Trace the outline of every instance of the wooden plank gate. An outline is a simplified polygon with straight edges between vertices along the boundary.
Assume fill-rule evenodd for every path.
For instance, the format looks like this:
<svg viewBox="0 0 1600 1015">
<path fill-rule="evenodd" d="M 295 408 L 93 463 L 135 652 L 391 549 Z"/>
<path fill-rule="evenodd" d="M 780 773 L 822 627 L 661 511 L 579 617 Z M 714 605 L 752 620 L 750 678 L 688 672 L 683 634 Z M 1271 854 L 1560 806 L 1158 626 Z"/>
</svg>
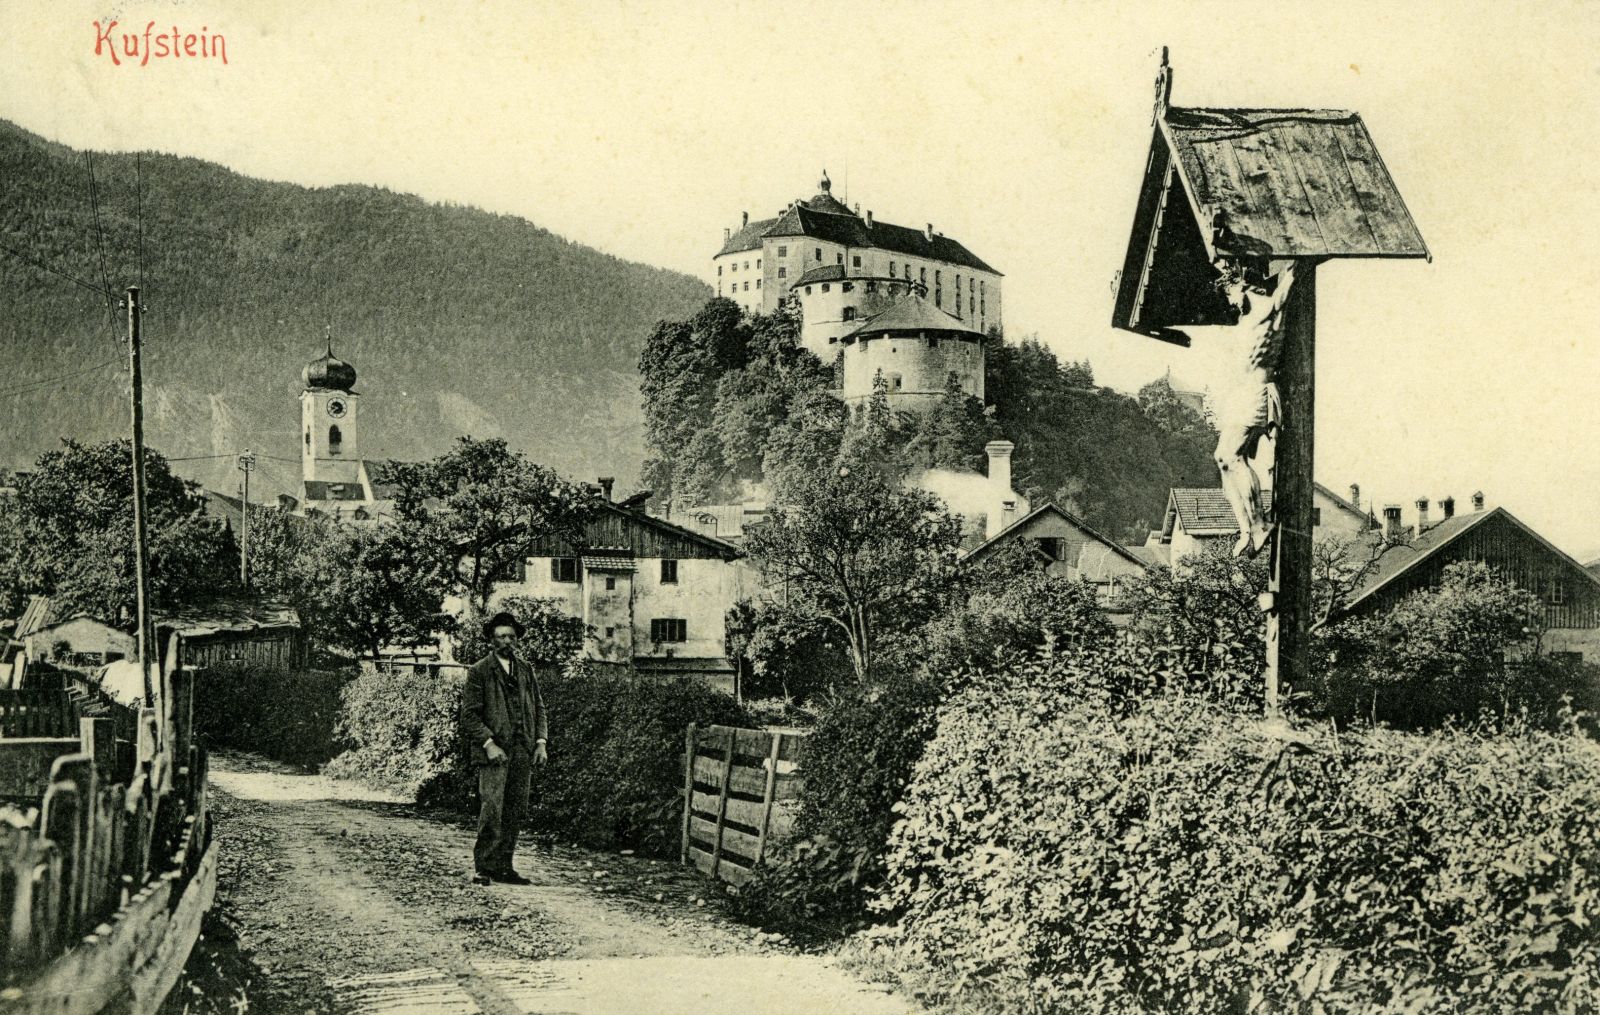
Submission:
<svg viewBox="0 0 1600 1015">
<path fill-rule="evenodd" d="M 681 861 L 738 886 L 749 880 L 753 868 L 764 859 L 768 845 L 791 833 L 801 781 L 799 770 L 806 734 L 790 731 L 768 731 L 719 726 L 700 727 L 691 723 L 686 733 Z"/>
</svg>

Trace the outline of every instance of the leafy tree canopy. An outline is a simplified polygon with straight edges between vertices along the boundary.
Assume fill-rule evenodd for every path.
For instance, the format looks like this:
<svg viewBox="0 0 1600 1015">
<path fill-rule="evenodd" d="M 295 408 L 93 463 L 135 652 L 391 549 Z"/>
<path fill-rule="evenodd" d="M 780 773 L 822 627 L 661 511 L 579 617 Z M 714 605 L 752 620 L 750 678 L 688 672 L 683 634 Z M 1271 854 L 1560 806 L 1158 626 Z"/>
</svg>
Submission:
<svg viewBox="0 0 1600 1015">
<path fill-rule="evenodd" d="M 83 445 L 68 438 L 61 449 L 41 455 L 32 471 L 20 482 L 15 505 L 4 514 L 8 547 L 0 558 L 0 576 L 8 587 L 3 596 L 14 607 L 25 594 L 52 595 L 58 616 L 82 612 L 111 624 L 131 625 L 136 612 L 136 595 L 131 442 L 123 439 Z M 225 524 L 203 513 L 203 500 L 194 488 L 173 474 L 161 453 L 145 448 L 145 471 L 149 592 L 152 610 L 202 602 L 220 592 L 237 589 L 237 545 Z"/>
</svg>

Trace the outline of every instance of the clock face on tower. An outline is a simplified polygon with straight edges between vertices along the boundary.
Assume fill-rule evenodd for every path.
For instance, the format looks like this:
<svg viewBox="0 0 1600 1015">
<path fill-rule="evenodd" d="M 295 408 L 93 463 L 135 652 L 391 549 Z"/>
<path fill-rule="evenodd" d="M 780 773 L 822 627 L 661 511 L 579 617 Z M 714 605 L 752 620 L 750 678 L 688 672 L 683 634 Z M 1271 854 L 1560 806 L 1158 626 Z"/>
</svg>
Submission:
<svg viewBox="0 0 1600 1015">
<path fill-rule="evenodd" d="M 346 414 L 347 406 L 344 400 L 335 398 L 328 401 L 326 409 L 329 416 L 335 418 L 341 418 Z"/>
</svg>

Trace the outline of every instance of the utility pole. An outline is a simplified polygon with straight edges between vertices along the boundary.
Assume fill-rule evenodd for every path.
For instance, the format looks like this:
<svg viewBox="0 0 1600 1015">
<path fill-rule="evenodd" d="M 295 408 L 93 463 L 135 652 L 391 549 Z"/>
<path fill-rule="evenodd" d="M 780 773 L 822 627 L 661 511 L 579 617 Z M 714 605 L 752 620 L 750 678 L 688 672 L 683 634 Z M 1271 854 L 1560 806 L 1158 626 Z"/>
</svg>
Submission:
<svg viewBox="0 0 1600 1015">
<path fill-rule="evenodd" d="M 241 553 L 241 585 L 248 591 L 249 585 L 249 478 L 256 465 L 256 456 L 247 448 L 238 458 L 238 467 L 244 474 L 243 487 L 240 549 Z"/>
<path fill-rule="evenodd" d="M 140 291 L 137 286 L 129 286 L 126 292 L 130 365 L 132 450 L 136 584 L 137 654 L 143 675 L 146 702 L 155 704 L 155 689 L 151 676 L 151 664 L 155 653 L 151 638 L 148 595 L 148 549 L 145 502 L 145 459 L 142 404 L 141 333 L 141 316 Z"/>
</svg>

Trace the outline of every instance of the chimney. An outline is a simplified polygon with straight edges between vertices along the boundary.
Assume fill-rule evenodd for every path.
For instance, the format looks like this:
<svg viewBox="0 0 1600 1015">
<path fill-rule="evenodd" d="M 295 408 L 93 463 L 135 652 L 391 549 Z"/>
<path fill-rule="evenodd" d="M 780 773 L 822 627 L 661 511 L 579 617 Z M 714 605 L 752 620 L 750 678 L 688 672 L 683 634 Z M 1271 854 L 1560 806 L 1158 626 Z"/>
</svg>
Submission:
<svg viewBox="0 0 1600 1015">
<path fill-rule="evenodd" d="M 932 223 L 931 222 L 926 225 L 925 235 L 927 240 L 931 245 L 935 235 Z"/>
<path fill-rule="evenodd" d="M 1484 508 L 1484 495 L 1481 490 L 1474 492 L 1471 497 L 1474 512 L 1481 512 Z"/>
<path fill-rule="evenodd" d="M 614 477 L 599 477 L 598 482 L 605 500 L 609 502 L 613 499 L 613 495 Z"/>
<path fill-rule="evenodd" d="M 1447 520 L 1453 517 L 1455 508 L 1455 501 L 1453 496 L 1447 496 L 1440 501 L 1440 505 L 1442 512 L 1442 518 Z"/>
<path fill-rule="evenodd" d="M 1429 498 L 1424 497 L 1416 499 L 1415 503 L 1417 514 L 1415 531 L 1417 536 L 1420 537 L 1429 524 Z"/>
<path fill-rule="evenodd" d="M 749 218 L 749 214 L 747 210 L 742 212 L 742 228 L 748 226 Z"/>
<path fill-rule="evenodd" d="M 861 207 L 858 201 L 854 206 L 854 212 L 857 217 L 860 217 Z"/>
<path fill-rule="evenodd" d="M 724 243 L 728 242 L 731 238 L 731 229 L 725 226 L 724 231 Z"/>
<path fill-rule="evenodd" d="M 1397 504 L 1386 504 L 1383 509 L 1383 535 L 1385 543 L 1394 543 L 1402 541 L 1401 514 L 1401 507 Z"/>
<path fill-rule="evenodd" d="M 1349 499 L 1351 504 L 1359 508 L 1360 504 L 1360 486 L 1356 482 L 1349 485 Z"/>
<path fill-rule="evenodd" d="M 867 228 L 870 229 L 873 227 L 873 213 L 871 209 L 867 209 L 865 217 L 865 223 Z"/>
<path fill-rule="evenodd" d="M 1012 489 L 1011 457 L 1016 445 L 1009 441 L 1000 440 L 990 442 L 984 446 L 988 461 L 989 498 L 991 506 L 986 516 L 986 538 L 992 538 L 1014 519 L 1016 506 L 1016 496 Z M 1011 517 L 1007 518 L 1008 506 Z"/>
</svg>

